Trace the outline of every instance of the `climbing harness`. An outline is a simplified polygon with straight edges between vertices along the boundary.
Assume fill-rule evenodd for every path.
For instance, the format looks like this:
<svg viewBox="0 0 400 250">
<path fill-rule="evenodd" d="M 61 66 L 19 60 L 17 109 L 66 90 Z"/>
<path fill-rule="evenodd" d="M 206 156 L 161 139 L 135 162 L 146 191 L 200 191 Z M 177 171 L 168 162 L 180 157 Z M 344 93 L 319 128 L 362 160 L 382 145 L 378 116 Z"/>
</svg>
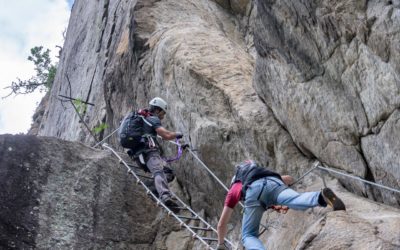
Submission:
<svg viewBox="0 0 400 250">
<path fill-rule="evenodd" d="M 176 214 L 160 200 L 145 184 L 140 178 L 140 176 L 147 178 L 152 178 L 147 176 L 141 175 L 137 173 L 131 168 L 113 148 L 108 145 L 109 144 L 103 143 L 102 147 L 111 151 L 128 170 L 128 174 L 130 174 L 136 179 L 136 183 L 141 185 L 146 191 L 147 195 L 151 197 L 157 204 L 157 205 L 166 210 L 168 215 L 171 216 L 178 221 L 181 227 L 183 227 L 190 232 L 193 238 L 198 240 L 209 249 L 216 249 L 217 247 L 218 241 L 217 237 L 209 237 L 202 235 L 212 233 L 217 234 L 217 230 L 213 227 L 204 219 L 180 199 L 175 193 L 171 192 L 171 194 L 179 203 L 179 207 L 176 208 L 180 210 Z M 206 226 L 199 226 L 188 225 L 192 222 L 202 223 Z M 229 240 L 225 238 L 225 242 L 233 249 L 233 243 Z M 183 210 L 190 214 L 188 215 L 182 214 Z M 178 151 L 178 155 L 179 157 L 183 154 Z"/>
<path fill-rule="evenodd" d="M 294 182 L 294 183 L 289 186 L 291 186 L 295 185 L 297 183 L 306 176 L 316 169 L 320 169 L 323 172 L 329 172 L 343 176 L 360 181 L 386 190 L 398 193 L 400 193 L 400 190 L 395 189 L 384 185 L 369 181 L 366 180 L 359 177 L 344 173 L 326 166 L 326 165 L 318 161 L 317 161 L 313 164 L 313 168 L 308 171 Z"/>
</svg>

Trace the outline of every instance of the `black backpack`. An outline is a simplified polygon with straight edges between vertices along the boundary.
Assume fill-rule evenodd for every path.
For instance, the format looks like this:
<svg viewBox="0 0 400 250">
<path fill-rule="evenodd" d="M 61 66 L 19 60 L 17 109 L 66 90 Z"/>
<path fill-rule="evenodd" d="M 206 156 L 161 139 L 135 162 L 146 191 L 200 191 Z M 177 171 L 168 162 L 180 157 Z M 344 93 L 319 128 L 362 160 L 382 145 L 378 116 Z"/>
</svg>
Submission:
<svg viewBox="0 0 400 250">
<path fill-rule="evenodd" d="M 143 137 L 144 133 L 144 122 L 149 126 L 153 126 L 145 119 L 149 114 L 147 110 L 140 110 L 137 112 L 132 112 L 124 118 L 118 131 L 119 141 L 122 147 L 127 148 L 134 149 L 145 148 L 145 142 Z"/>
</svg>

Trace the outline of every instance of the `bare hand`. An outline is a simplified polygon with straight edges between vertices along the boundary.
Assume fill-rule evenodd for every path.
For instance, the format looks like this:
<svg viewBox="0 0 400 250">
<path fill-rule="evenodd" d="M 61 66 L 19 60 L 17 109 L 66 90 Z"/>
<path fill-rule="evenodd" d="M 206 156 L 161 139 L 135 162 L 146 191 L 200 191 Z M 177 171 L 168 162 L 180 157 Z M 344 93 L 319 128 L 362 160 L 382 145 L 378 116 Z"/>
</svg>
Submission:
<svg viewBox="0 0 400 250">
<path fill-rule="evenodd" d="M 277 205 L 273 205 L 270 207 L 274 210 L 279 213 L 286 214 L 289 208 L 287 206 Z"/>
<path fill-rule="evenodd" d="M 289 175 L 282 175 L 281 177 L 284 183 L 288 186 L 290 186 L 294 181 L 293 177 Z"/>
</svg>

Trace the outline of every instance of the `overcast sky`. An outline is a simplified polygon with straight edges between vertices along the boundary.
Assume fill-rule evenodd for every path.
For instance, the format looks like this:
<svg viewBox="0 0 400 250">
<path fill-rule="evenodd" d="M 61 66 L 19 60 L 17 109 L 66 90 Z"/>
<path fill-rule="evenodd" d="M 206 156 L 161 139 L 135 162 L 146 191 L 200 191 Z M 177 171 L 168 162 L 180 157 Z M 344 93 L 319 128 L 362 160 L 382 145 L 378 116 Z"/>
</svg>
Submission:
<svg viewBox="0 0 400 250">
<path fill-rule="evenodd" d="M 34 64 L 26 59 L 30 54 L 30 49 L 35 46 L 43 46 L 51 50 L 51 54 L 54 62 L 58 51 L 56 45 L 63 46 L 63 40 L 62 33 L 67 27 L 71 8 L 74 0 L 18 0 L 14 1 L 6 0 L 0 0 L 0 92 L 0 134 L 9 133 L 14 134 L 27 132 L 32 122 L 32 116 L 44 93 L 37 92 L 32 94 L 27 95 L 11 96 L 5 99 L 1 98 L 9 93 L 5 88 L 18 78 L 25 81 L 34 75 Z"/>
</svg>

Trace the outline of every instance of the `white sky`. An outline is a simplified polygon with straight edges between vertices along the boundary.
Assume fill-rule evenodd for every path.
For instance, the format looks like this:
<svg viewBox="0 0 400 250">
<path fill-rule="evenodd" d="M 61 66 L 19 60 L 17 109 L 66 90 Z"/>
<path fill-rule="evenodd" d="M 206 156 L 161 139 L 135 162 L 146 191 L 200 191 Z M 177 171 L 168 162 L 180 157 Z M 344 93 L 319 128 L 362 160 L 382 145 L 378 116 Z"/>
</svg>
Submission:
<svg viewBox="0 0 400 250">
<path fill-rule="evenodd" d="M 30 49 L 35 46 L 42 46 L 51 50 L 52 62 L 56 61 L 55 55 L 59 53 L 56 45 L 63 46 L 63 41 L 62 32 L 66 30 L 73 0 L 18 0 L 14 1 L 6 0 L 0 0 L 0 96 L 0 134 L 11 133 L 11 134 L 22 133 L 26 133 L 30 128 L 32 121 L 32 116 L 44 93 L 37 92 L 26 95 L 11 96 L 5 99 L 1 98 L 9 93 L 10 89 L 3 89 L 17 79 L 26 80 L 34 75 L 34 64 L 26 59 L 30 54 Z"/>
</svg>

